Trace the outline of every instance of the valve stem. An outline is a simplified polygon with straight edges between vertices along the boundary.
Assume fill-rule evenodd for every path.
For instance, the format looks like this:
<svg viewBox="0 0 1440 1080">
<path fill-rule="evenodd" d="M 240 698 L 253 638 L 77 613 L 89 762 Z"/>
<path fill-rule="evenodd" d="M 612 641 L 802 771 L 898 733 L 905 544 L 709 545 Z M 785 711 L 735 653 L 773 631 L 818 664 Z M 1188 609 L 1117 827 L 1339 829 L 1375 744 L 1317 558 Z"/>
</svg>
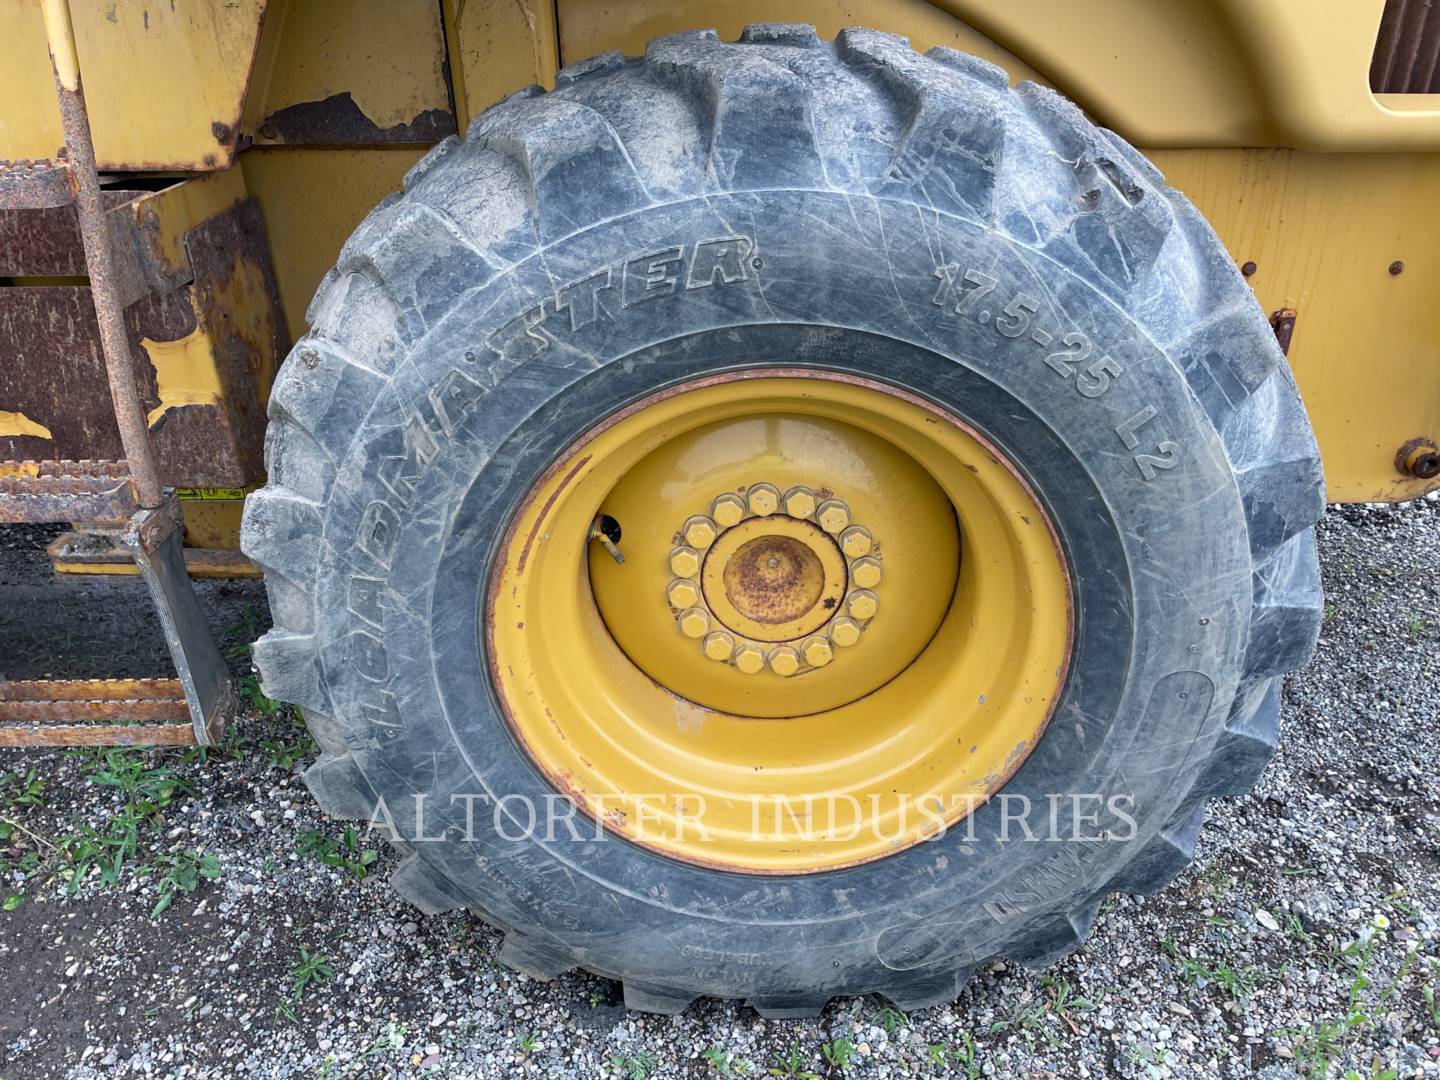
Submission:
<svg viewBox="0 0 1440 1080">
<path fill-rule="evenodd" d="M 588 539 L 599 542 L 611 556 L 617 564 L 624 564 L 625 558 L 618 545 L 622 532 L 618 521 L 609 515 L 601 514 L 593 521 L 588 534 Z"/>
</svg>

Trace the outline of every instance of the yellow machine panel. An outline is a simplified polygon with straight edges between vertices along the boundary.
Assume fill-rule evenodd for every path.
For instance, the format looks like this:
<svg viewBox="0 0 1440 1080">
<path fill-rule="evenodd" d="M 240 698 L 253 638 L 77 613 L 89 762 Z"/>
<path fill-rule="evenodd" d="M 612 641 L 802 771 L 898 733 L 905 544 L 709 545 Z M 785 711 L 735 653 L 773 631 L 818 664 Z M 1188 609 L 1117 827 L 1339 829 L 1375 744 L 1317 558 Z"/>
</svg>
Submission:
<svg viewBox="0 0 1440 1080">
<path fill-rule="evenodd" d="M 567 0 L 491 3 L 474 0 L 268 0 L 121 2 L 71 5 L 102 170 L 184 173 L 241 168 L 244 188 L 260 202 L 289 334 L 301 334 L 308 300 L 348 234 L 426 150 L 495 101 L 533 82 L 552 86 L 557 69 L 610 49 L 636 55 L 656 35 L 709 26 L 733 39 L 748 22 L 809 22 L 828 38 L 845 26 L 866 25 L 906 36 L 920 49 L 943 43 L 1003 66 L 1011 77 L 1052 85 L 1148 153 L 1214 224 L 1238 265 L 1255 264 L 1249 280 L 1266 311 L 1296 311 L 1289 354 L 1322 447 L 1332 501 L 1411 499 L 1440 483 L 1406 475 L 1396 465 L 1397 451 L 1410 440 L 1440 438 L 1440 309 L 1431 300 L 1440 284 L 1434 208 L 1440 188 L 1440 122 L 1440 95 L 1372 93 L 1367 79 L 1386 0 L 1325 4 L 1323 16 L 1306 0 L 768 0 L 641 2 Z M 29 0 L 0 0 L 0 159 L 54 158 L 62 141 L 38 5 Z M 186 352 L 165 361 L 172 370 L 196 374 Z"/>
<path fill-rule="evenodd" d="M 245 101 L 260 54 L 266 0 L 228 0 L 224 3 L 177 2 L 74 3 L 72 17 L 100 170 L 204 171 L 229 166 L 236 151 Z M 64 143 L 39 4 L 33 0 L 0 0 L 0 159 L 56 159 Z"/>
</svg>

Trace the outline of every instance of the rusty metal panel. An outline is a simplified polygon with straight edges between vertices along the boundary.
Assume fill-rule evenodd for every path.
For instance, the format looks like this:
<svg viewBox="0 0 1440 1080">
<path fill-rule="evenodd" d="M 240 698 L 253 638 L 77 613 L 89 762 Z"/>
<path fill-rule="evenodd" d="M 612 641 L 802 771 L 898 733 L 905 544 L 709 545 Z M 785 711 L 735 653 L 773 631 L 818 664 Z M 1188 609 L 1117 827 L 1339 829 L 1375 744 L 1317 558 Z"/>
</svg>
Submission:
<svg viewBox="0 0 1440 1080">
<path fill-rule="evenodd" d="M 0 210 L 19 207 L 32 208 L 58 206 L 68 203 L 72 197 L 66 166 L 48 160 L 42 161 L 20 160 L 0 163 Z"/>
<path fill-rule="evenodd" d="M 31 277 L 86 276 L 87 270 L 79 235 L 76 210 L 70 198 L 66 180 L 64 197 L 60 202 L 9 206 L 0 200 L 0 277 Z M 101 197 L 108 212 L 151 194 L 145 191 L 107 190 Z M 0 162 L 0 190 L 4 187 L 4 179 L 12 170 Z M 42 198 L 46 196 L 32 190 L 31 197 Z M 123 228 L 126 222 L 113 222 Z"/>
<path fill-rule="evenodd" d="M 1416 94 L 1440 93 L 1440 5 L 1431 0 L 1386 0 L 1370 69 L 1370 88 L 1377 93 Z"/>
<path fill-rule="evenodd" d="M 88 745 L 190 745 L 196 741 L 183 684 L 177 679 L 117 679 L 109 680 L 0 680 L 0 747 Z"/>
<path fill-rule="evenodd" d="M 258 204 L 245 197 L 239 173 L 190 182 L 159 192 L 110 192 L 109 224 L 124 272 L 128 304 L 123 312 L 142 402 L 163 481 L 185 487 L 244 487 L 263 474 L 264 401 L 279 357 L 289 350 L 289 342 Z M 0 288 L 0 386 L 0 459 L 119 458 L 121 452 L 89 288 L 65 284 Z M 0 273 L 14 278 L 83 275 L 85 271 L 71 206 L 0 210 Z"/>
<path fill-rule="evenodd" d="M 93 458 L 118 459 L 123 456 L 109 391 L 90 291 L 87 286 L 47 286 L 39 287 L 0 287 L 0 352 L 7 360 L 0 368 L 0 409 L 25 418 L 45 434 L 23 433 L 0 426 L 0 457 L 10 460 L 41 458 L 81 460 Z M 166 340 L 184 337 L 196 328 L 187 288 L 170 294 L 149 297 L 126 309 L 125 320 L 135 349 L 143 338 Z M 148 409 L 158 405 L 154 371 L 137 364 L 142 397 Z"/>
<path fill-rule="evenodd" d="M 99 522 L 124 522 L 136 511 L 137 505 L 127 466 L 120 461 L 31 461 L 12 464 L 0 463 L 0 523 L 56 523 L 80 520 Z"/>
</svg>

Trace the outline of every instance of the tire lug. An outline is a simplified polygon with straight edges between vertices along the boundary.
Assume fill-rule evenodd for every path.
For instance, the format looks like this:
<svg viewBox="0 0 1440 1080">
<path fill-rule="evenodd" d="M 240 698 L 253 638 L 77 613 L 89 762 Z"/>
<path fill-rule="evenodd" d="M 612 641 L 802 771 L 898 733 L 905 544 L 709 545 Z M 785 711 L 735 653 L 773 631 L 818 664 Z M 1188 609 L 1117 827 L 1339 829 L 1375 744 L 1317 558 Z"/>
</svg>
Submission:
<svg viewBox="0 0 1440 1080">
<path fill-rule="evenodd" d="M 807 487 L 801 485 L 790 488 L 785 494 L 784 499 L 785 511 L 789 516 L 802 519 L 811 517 L 815 513 L 817 502 L 813 492 Z"/>
<path fill-rule="evenodd" d="M 851 558 L 860 558 L 869 554 L 873 546 L 873 537 L 865 527 L 858 525 L 852 525 L 841 534 L 841 546 L 846 555 Z"/>
<path fill-rule="evenodd" d="M 711 504 L 710 516 L 720 528 L 729 528 L 739 523 L 746 514 L 746 502 L 734 493 L 727 493 L 716 497 Z"/>
<path fill-rule="evenodd" d="M 850 566 L 851 582 L 863 589 L 872 589 L 880 584 L 883 574 L 882 566 L 878 559 L 867 556 L 856 560 Z"/>
<path fill-rule="evenodd" d="M 794 647 L 783 645 L 771 649 L 767 657 L 767 664 L 773 672 L 785 678 L 795 674 L 800 666 L 800 656 Z"/>
<path fill-rule="evenodd" d="M 705 549 L 713 542 L 717 534 L 715 523 L 709 517 L 698 515 L 687 520 L 684 525 L 682 531 L 688 545 L 697 549 Z"/>
<path fill-rule="evenodd" d="M 734 655 L 735 667 L 744 674 L 756 674 L 765 668 L 765 655 L 758 646 L 752 643 L 747 642 L 739 646 Z"/>
<path fill-rule="evenodd" d="M 816 513 L 817 522 L 823 530 L 832 535 L 839 535 L 850 523 L 850 509 L 845 503 L 839 500 L 832 499 L 821 503 Z"/>
<path fill-rule="evenodd" d="M 697 639 L 704 637 L 709 629 L 710 621 L 708 613 L 699 607 L 693 607 L 681 613 L 677 619 L 677 623 L 682 633 L 687 637 Z"/>
<path fill-rule="evenodd" d="M 767 516 L 776 512 L 780 505 L 780 492 L 773 484 L 762 483 L 749 486 L 747 493 L 747 502 L 750 510 L 758 516 Z"/>
<path fill-rule="evenodd" d="M 874 617 L 878 609 L 878 598 L 875 593 L 863 589 L 854 591 L 849 596 L 847 602 L 847 610 L 850 616 L 862 622 L 866 621 Z"/>
<path fill-rule="evenodd" d="M 700 591 L 697 583 L 689 579 L 677 578 L 672 580 L 667 588 L 667 596 L 672 607 L 683 610 L 696 606 L 700 600 Z"/>
<path fill-rule="evenodd" d="M 704 649 L 706 656 L 715 661 L 727 661 L 731 658 L 734 648 L 734 638 L 729 634 L 722 631 L 713 631 L 707 635 L 704 641 Z"/>
<path fill-rule="evenodd" d="M 830 641 L 823 637 L 817 636 L 806 640 L 802 646 L 802 654 L 806 663 L 813 667 L 822 667 L 830 663 L 834 655 Z"/>
<path fill-rule="evenodd" d="M 829 630 L 831 640 L 838 646 L 847 647 L 855 645 L 859 640 L 861 632 L 861 627 L 855 620 L 848 616 L 843 615 L 836 618 L 831 622 Z"/>
<path fill-rule="evenodd" d="M 669 565 L 672 572 L 676 577 L 685 578 L 693 577 L 698 573 L 700 565 L 699 553 L 693 548 L 681 546 L 672 549 L 669 558 Z"/>
</svg>

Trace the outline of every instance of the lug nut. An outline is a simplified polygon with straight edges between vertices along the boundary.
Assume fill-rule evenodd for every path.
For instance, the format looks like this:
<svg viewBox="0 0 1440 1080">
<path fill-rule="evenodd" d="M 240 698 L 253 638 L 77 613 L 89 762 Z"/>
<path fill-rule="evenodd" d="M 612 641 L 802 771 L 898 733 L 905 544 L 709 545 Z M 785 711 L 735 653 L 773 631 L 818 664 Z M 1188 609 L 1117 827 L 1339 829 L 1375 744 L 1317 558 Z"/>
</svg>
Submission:
<svg viewBox="0 0 1440 1080">
<path fill-rule="evenodd" d="M 669 556 L 669 565 L 672 572 L 676 577 L 686 578 L 695 576 L 698 572 L 700 565 L 699 553 L 691 547 L 674 547 Z"/>
<path fill-rule="evenodd" d="M 709 628 L 709 615 L 702 609 L 695 606 L 679 614 L 677 623 L 682 633 L 687 637 L 694 639 L 698 639 L 706 635 Z"/>
<path fill-rule="evenodd" d="M 846 504 L 838 500 L 827 500 L 818 507 L 816 519 L 823 530 L 833 535 L 839 535 L 850 523 L 850 510 Z"/>
<path fill-rule="evenodd" d="M 726 661 L 730 659 L 734 646 L 734 638 L 729 634 L 722 631 L 715 631 L 708 634 L 704 641 L 704 651 L 707 657 L 717 661 Z"/>
<path fill-rule="evenodd" d="M 814 667 L 823 667 L 833 659 L 833 651 L 830 643 L 826 638 L 817 636 L 807 639 L 802 645 L 802 654 L 806 663 Z"/>
<path fill-rule="evenodd" d="M 873 538 L 867 529 L 859 525 L 854 525 L 844 530 L 840 538 L 842 549 L 847 557 L 854 559 L 868 555 L 873 548 Z"/>
<path fill-rule="evenodd" d="M 758 516 L 767 516 L 774 513 L 780 506 L 780 494 L 776 486 L 766 483 L 750 485 L 747 494 L 747 502 L 750 510 Z"/>
<path fill-rule="evenodd" d="M 798 671 L 800 664 L 799 653 L 792 647 L 787 645 L 777 647 L 771 650 L 767 658 L 770 669 L 775 673 L 784 677 L 789 677 Z"/>
<path fill-rule="evenodd" d="M 861 629 L 858 623 L 848 616 L 839 616 L 830 623 L 830 638 L 835 644 L 845 647 L 852 646 L 858 642 L 861 633 Z"/>
<path fill-rule="evenodd" d="M 696 549 L 703 549 L 708 547 L 715 539 L 717 532 L 714 522 L 709 518 L 702 515 L 697 515 L 687 520 L 684 525 L 682 531 L 687 544 Z"/>
<path fill-rule="evenodd" d="M 761 671 L 765 665 L 765 656 L 759 647 L 752 643 L 744 643 L 735 651 L 734 660 L 736 668 L 744 674 L 755 674 Z"/>
<path fill-rule="evenodd" d="M 878 609 L 878 597 L 868 590 L 858 590 L 851 593 L 848 598 L 847 605 L 848 613 L 854 618 L 863 622 L 874 617 Z"/>
<path fill-rule="evenodd" d="M 863 589 L 872 589 L 880 583 L 883 573 L 881 564 L 877 558 L 867 556 L 856 560 L 850 565 L 850 575 L 853 583 Z"/>
<path fill-rule="evenodd" d="M 712 519 L 722 528 L 729 528 L 739 523 L 745 515 L 746 509 L 745 502 L 738 495 L 731 493 L 726 493 L 715 498 L 711 505 L 710 511 Z"/>
<path fill-rule="evenodd" d="M 700 600 L 699 587 L 695 581 L 681 578 L 671 580 L 667 588 L 667 596 L 670 603 L 674 608 L 681 610 L 696 606 Z"/>
<path fill-rule="evenodd" d="M 784 503 L 786 514 L 796 518 L 809 518 L 816 510 L 817 502 L 813 493 L 809 488 L 802 486 L 791 487 L 785 494 Z"/>
</svg>

